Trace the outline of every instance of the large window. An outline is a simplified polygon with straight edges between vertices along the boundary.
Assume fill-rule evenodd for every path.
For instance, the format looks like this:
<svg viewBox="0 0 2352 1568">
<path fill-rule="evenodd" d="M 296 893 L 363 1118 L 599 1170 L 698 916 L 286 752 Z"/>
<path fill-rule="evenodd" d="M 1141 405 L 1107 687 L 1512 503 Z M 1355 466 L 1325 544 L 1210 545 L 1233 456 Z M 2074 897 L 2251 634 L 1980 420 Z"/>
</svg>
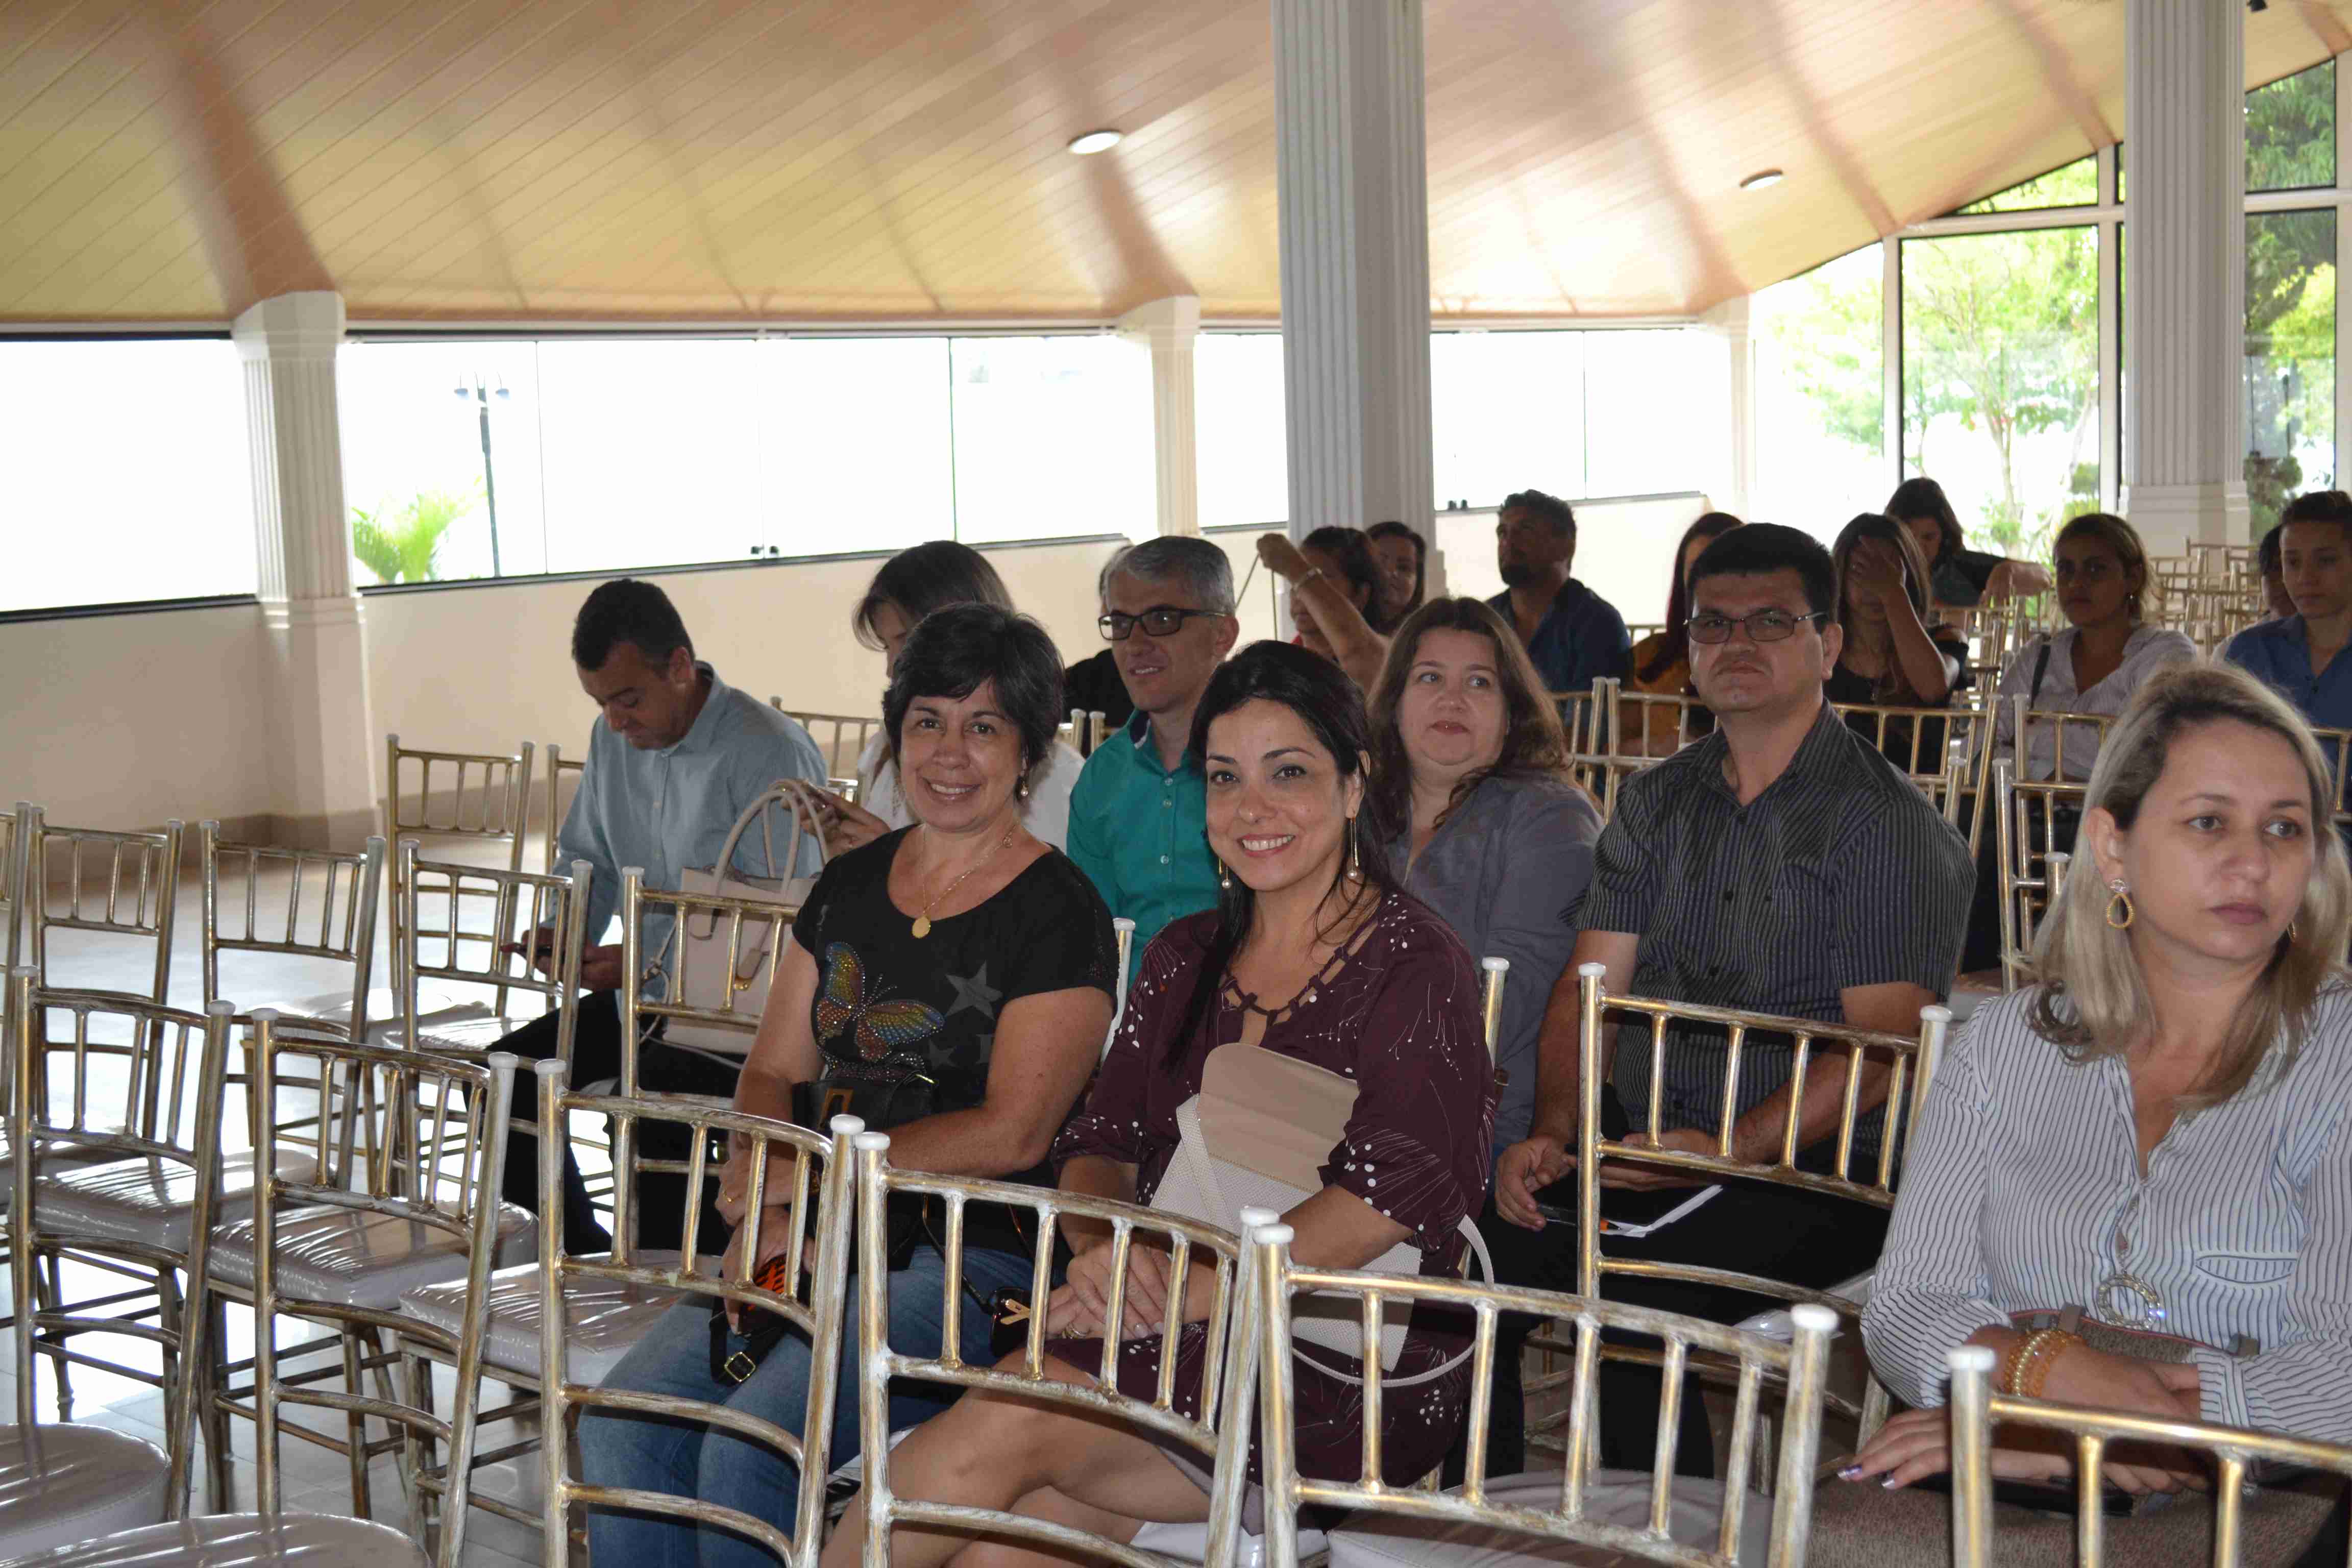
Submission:
<svg viewBox="0 0 2352 1568">
<path fill-rule="evenodd" d="M 1599 493 L 1587 483 L 1586 387 L 1588 346 L 1609 334 L 1585 331 L 1446 331 L 1432 334 L 1431 370 L 1434 491 L 1441 506 L 1454 501 L 1489 507 L 1513 492 L 1532 488 L 1568 499 Z"/>
<path fill-rule="evenodd" d="M 2056 523 L 2099 504 L 2097 229 L 2078 226 L 1902 241 L 1902 419 L 1904 470 L 1937 479 L 1979 546 L 2011 555 L 2042 556 Z"/>
<path fill-rule="evenodd" d="M 0 473 L 0 516 L 7 562 L 0 570 L 0 611 L 254 593 L 257 570 L 241 366 L 235 347 L 226 341 L 0 342 L 0 448 L 9 455 Z"/>
<path fill-rule="evenodd" d="M 1118 532 L 1141 537 L 1157 530 L 1150 365 L 1146 352 L 1113 337 L 957 338 L 951 344 L 956 538 L 975 544 L 1032 538 Z"/>
<path fill-rule="evenodd" d="M 1198 521 L 1202 527 L 1253 525 L 1281 526 L 1288 512 L 1285 373 L 1282 338 L 1277 331 L 1204 332 L 1195 341 L 1195 382 Z"/>
<path fill-rule="evenodd" d="M 1874 244 L 1755 295 L 1750 323 L 1756 348 L 1755 479 L 1749 510 L 1757 518 L 1804 528 L 1828 541 L 1856 512 L 1880 509 L 1890 489 L 1885 461 L 1881 247 Z"/>
<path fill-rule="evenodd" d="M 2326 187 L 2336 184 L 2336 110 L 2335 63 L 2332 59 L 2246 94 L 2246 189 L 2256 192 Z"/>
<path fill-rule="evenodd" d="M 2247 313 L 2244 382 L 2245 477 L 2252 519 L 2257 536 L 2274 522 L 2286 500 L 2302 490 L 2336 486 L 2335 403 L 2336 214 L 2332 208 L 2250 215 L 2247 219 Z"/>
</svg>

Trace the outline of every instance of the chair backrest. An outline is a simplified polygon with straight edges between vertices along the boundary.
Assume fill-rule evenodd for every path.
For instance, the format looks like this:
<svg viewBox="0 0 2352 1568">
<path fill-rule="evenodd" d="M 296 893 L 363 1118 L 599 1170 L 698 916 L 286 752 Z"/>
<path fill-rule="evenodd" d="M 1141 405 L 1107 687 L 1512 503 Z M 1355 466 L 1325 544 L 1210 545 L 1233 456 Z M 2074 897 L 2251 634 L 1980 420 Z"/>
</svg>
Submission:
<svg viewBox="0 0 2352 1568">
<path fill-rule="evenodd" d="M 29 862 L 19 882 L 25 890 L 23 960 L 36 969 L 44 986 L 70 986 L 73 978 L 53 971 L 47 939 L 51 931 L 78 931 L 126 939 L 153 949 L 148 990 L 107 989 L 114 994 L 163 1004 L 168 995 L 183 839 L 182 823 L 173 820 L 160 832 L 139 832 L 50 826 L 38 807 L 29 807 L 19 818 L 20 854 L 29 847 Z"/>
<path fill-rule="evenodd" d="M 390 843 L 404 837 L 434 836 L 461 837 L 506 846 L 509 868 L 520 868 L 533 764 L 533 743 L 525 741 L 513 754 L 438 752 L 404 748 L 396 733 L 386 740 L 387 773 L 383 835 Z"/>
<path fill-rule="evenodd" d="M 771 696 L 769 704 L 801 724 L 817 745 L 832 780 L 855 779 L 860 756 L 874 732 L 879 729 L 883 721 L 877 716 L 854 716 L 785 709 L 782 697 Z"/>
<path fill-rule="evenodd" d="M 2051 763 L 2050 778 L 2084 782 L 2116 721 L 2112 716 L 2029 709 L 2029 695 L 2019 694 L 2004 700 L 2008 710 L 2000 716 L 2000 728 L 2009 738 L 1998 753 L 2016 760 L 2015 774 L 2025 775 L 2040 773 L 2042 755 L 2046 754 Z"/>
<path fill-rule="evenodd" d="M 2087 798 L 2087 785 L 2061 780 L 2018 780 L 2011 759 L 2003 756 L 1993 763 L 1993 793 L 1997 812 L 1997 860 L 2000 880 L 2000 935 L 2004 990 L 2013 992 L 2025 984 L 2038 927 L 2063 888 L 2072 851 L 2057 847 L 2057 827 L 2064 812 L 2079 814 Z"/>
<path fill-rule="evenodd" d="M 1999 1394 L 1992 1390 L 1996 1354 L 1989 1347 L 1967 1345 L 1947 1352 L 1950 1373 L 1951 1494 L 1955 1568 L 1991 1568 L 1995 1559 L 1991 1429 L 2026 1427 L 2071 1439 L 2083 1495 L 2078 1510 L 2076 1561 L 2085 1568 L 2099 1568 L 2105 1559 L 2105 1511 L 2099 1504 L 2099 1468 L 2109 1443 L 2150 1443 L 2203 1453 L 2217 1465 L 2212 1491 L 2215 1534 L 2210 1559 L 2216 1568 L 2234 1568 L 2240 1560 L 2239 1534 L 2244 1490 L 2252 1466 L 2267 1461 L 2352 1478 L 2352 1447 L 2274 1433 L 2120 1411 L 2074 1406 Z"/>
<path fill-rule="evenodd" d="M 586 763 L 565 758 L 558 745 L 551 743 L 545 748 L 546 759 L 543 809 L 545 836 L 541 872 L 551 877 L 561 873 L 559 835 L 584 773 Z"/>
<path fill-rule="evenodd" d="M 417 841 L 405 838 L 399 847 L 402 950 L 394 958 L 404 1039 L 414 1046 L 421 1039 L 420 982 L 430 980 L 464 995 L 467 988 L 488 990 L 493 1016 L 505 1020 L 515 994 L 539 999 L 538 1013 L 559 1012 L 558 1051 L 562 1059 L 570 1059 L 592 869 L 586 862 L 574 862 L 568 876 L 559 877 L 423 859 Z M 554 962 L 544 973 L 521 956 L 504 951 L 508 942 L 529 948 L 542 927 L 554 932 Z"/>
<path fill-rule="evenodd" d="M 19 852 L 19 823 L 32 812 L 29 803 L 18 802 L 14 811 L 0 814 L 0 941 L 5 941 L 4 963 L 0 963 L 0 970 L 13 971 L 19 963 L 22 953 L 22 916 L 26 907 L 25 877 L 30 857 Z"/>
<path fill-rule="evenodd" d="M 1669 756 L 1697 737 L 1693 729 L 1692 710 L 1703 708 L 1696 698 L 1676 693 L 1625 691 L 1615 678 L 1603 678 L 1595 681 L 1596 711 L 1608 728 L 1606 749 L 1610 756 L 1656 759 Z"/>
<path fill-rule="evenodd" d="M 863 1129 L 856 1118 L 835 1117 L 830 1139 L 780 1121 L 681 1102 L 580 1095 L 567 1091 L 564 1064 L 551 1059 L 535 1065 L 540 1123 L 561 1127 L 575 1111 L 608 1115 L 614 1123 L 617 1212 L 634 1208 L 630 1160 L 641 1120 L 652 1119 L 692 1129 L 694 1178 L 684 1184 L 681 1254 L 676 1263 L 639 1261 L 628 1226 L 616 1226 L 609 1256 L 571 1257 L 562 1250 L 563 1175 L 561 1142 L 540 1140 L 541 1431 L 564 1434 L 572 1409 L 598 1409 L 699 1422 L 772 1449 L 798 1469 L 800 1540 L 732 1508 L 692 1498 L 632 1491 L 628 1508 L 731 1529 L 769 1547 L 791 1568 L 814 1568 L 821 1538 L 838 1362 L 845 1312 L 851 1213 L 851 1142 Z M 683 1291 L 780 1315 L 809 1341 L 811 1356 L 806 1410 L 798 1438 L 781 1426 L 705 1402 L 582 1384 L 572 1379 L 565 1355 L 568 1281 L 614 1282 Z M 732 1268 L 720 1268 L 700 1244 L 704 1165 L 713 1137 L 723 1134 L 751 1165 L 746 1244 Z M 571 1509 L 618 1501 L 613 1493 L 572 1479 L 568 1444 L 559 1439 L 541 1443 L 544 1562 L 551 1568 L 567 1564 Z M 810 1281 L 807 1295 L 772 1291 L 753 1283 L 749 1273 L 768 1209 L 770 1154 L 791 1152 L 792 1226 L 784 1257 L 785 1279 Z"/>
<path fill-rule="evenodd" d="M 1081 1531 L 1047 1526 L 1022 1515 L 898 1498 L 889 1489 L 889 1385 L 900 1379 L 999 1393 L 1087 1415 L 1202 1457 L 1213 1468 L 1207 1568 L 1224 1568 L 1230 1563 L 1248 1452 L 1250 1348 L 1255 1332 L 1244 1304 L 1251 1298 L 1237 1237 L 1219 1227 L 1168 1212 L 1043 1187 L 893 1168 L 887 1162 L 888 1135 L 864 1131 L 856 1136 L 858 1290 L 864 1364 L 858 1369 L 867 1564 L 887 1563 L 891 1530 L 898 1525 L 969 1535 L 980 1532 L 1112 1561 L 1142 1561 L 1139 1554 Z M 1055 1231 L 1065 1215 L 1107 1222 L 1112 1232 L 1108 1319 L 1121 1319 L 1134 1248 L 1147 1237 L 1165 1243 L 1171 1278 L 1181 1279 L 1193 1260 L 1213 1260 L 1215 1275 L 1197 1415 L 1178 1409 L 1173 1382 L 1178 1343 L 1186 1328 L 1171 1307 L 1159 1331 L 1160 1371 L 1153 1397 L 1145 1400 L 1119 1391 L 1118 1357 L 1137 1342 L 1105 1334 L 1097 1366 L 1083 1368 L 1099 1385 L 1077 1388 L 1045 1375 L 1044 1305 L 1051 1295 Z M 1026 1338 L 1016 1367 L 974 1366 L 961 1356 L 961 1292 L 966 1205 L 997 1203 L 1035 1216 Z M 891 1349 L 880 1327 L 888 1314 L 888 1199 L 899 1193 L 944 1200 L 940 1240 L 949 1280 L 938 1356 L 909 1355 Z"/>
<path fill-rule="evenodd" d="M 14 1198 L 8 1212 L 17 1423 L 34 1427 L 37 1339 L 60 1342 L 70 1334 L 130 1332 L 162 1342 L 185 1363 L 199 1363 L 169 1322 L 124 1328 L 128 1320 L 61 1302 L 43 1310 L 35 1300 L 36 1255 L 64 1250 L 123 1258 L 161 1271 L 187 1270 L 193 1301 L 205 1276 L 205 1254 L 217 1203 L 224 1147 L 221 1127 L 232 1004 L 215 1003 L 201 1016 L 139 1001 L 36 988 L 34 970 L 21 966 L 7 976 L 8 1062 L 11 1080 L 6 1121 Z M 77 1234 L 49 1224 L 37 1177 L 43 1154 L 60 1145 L 156 1162 L 152 1175 L 163 1182 L 184 1171 L 193 1196 L 189 1253 L 176 1254 L 158 1238 L 142 1241 Z M 167 1517 L 181 1516 L 194 1433 L 194 1405 L 184 1397 L 173 1410 Z M 129 1040 L 130 1071 L 92 1074 L 92 1023 L 118 1026 Z M 176 1320 L 183 1324 L 202 1324 L 203 1312 L 191 1309 Z M 68 1081 L 56 1082 L 61 1064 Z"/>
<path fill-rule="evenodd" d="M 1988 710 L 1969 708 L 1924 708 L 1868 704 L 1832 704 L 1836 713 L 1911 778 L 1940 813 L 1967 837 L 1972 855 L 1979 841 L 1983 814 L 1982 764 L 1992 732 L 1993 715 Z"/>
<path fill-rule="evenodd" d="M 2312 732 L 2323 753 L 2334 784 L 2335 821 L 2339 827 L 2352 827 L 2352 731 L 2313 726 Z"/>
<path fill-rule="evenodd" d="M 638 1091 L 636 1047 L 654 1022 L 667 1018 L 742 1034 L 747 1053 L 786 942 L 793 910 L 780 905 L 751 899 L 646 888 L 642 868 L 624 868 L 622 906 L 623 984 L 621 989 L 622 1059 L 621 1093 L 633 1098 Z M 721 1005 L 700 1005 L 691 1000 L 689 985 L 701 962 L 719 963 L 722 956 L 730 976 Z M 675 936 L 657 949 L 645 940 L 647 917 L 667 915 Z M 715 940 L 699 960 L 696 954 L 705 945 L 688 939 L 689 920 L 697 934 L 709 933 Z"/>
<path fill-rule="evenodd" d="M 313 1384 L 284 1382 L 278 1377 L 273 1334 L 256 1334 L 257 1506 L 267 1514 L 283 1508 L 277 1455 L 281 1405 L 293 1404 L 383 1419 L 446 1446 L 447 1460 L 436 1568 L 457 1568 L 467 1523 L 490 1274 L 495 1269 L 506 1136 L 517 1058 L 497 1052 L 482 1063 L 295 1035 L 280 1029 L 278 1016 L 265 1008 L 253 1015 L 257 1077 L 263 1103 L 274 1104 L 281 1084 L 309 1083 L 312 1077 L 284 1071 L 297 1059 L 310 1068 L 322 1098 L 366 1106 L 374 1122 L 364 1178 L 354 1187 L 320 1175 L 291 1177 L 274 1160 L 256 1159 L 252 1271 L 255 1321 L 267 1325 L 281 1316 L 381 1331 L 430 1342 L 455 1361 L 450 1415 L 437 1415 L 429 1397 L 413 1406 Z M 321 1207 L 376 1216 L 446 1237 L 467 1258 L 464 1279 L 469 1306 L 461 1331 L 450 1335 L 402 1312 L 291 1295 L 280 1281 L 277 1226 L 295 1210 Z"/>
<path fill-rule="evenodd" d="M 1950 1022 L 1948 1007 L 1923 1006 L 1917 1037 L 1709 1006 L 1608 994 L 1603 964 L 1587 963 L 1580 967 L 1581 1102 L 1579 1139 L 1580 1294 L 1598 1297 L 1605 1276 L 1623 1272 L 1735 1288 L 1778 1300 L 1825 1305 L 1859 1331 L 1861 1304 L 1829 1293 L 1699 1265 L 1648 1260 L 1632 1266 L 1612 1262 L 1601 1250 L 1600 1163 L 1606 1159 L 1638 1161 L 1685 1169 L 1711 1182 L 1772 1184 L 1891 1211 L 1900 1148 L 1910 1142 Z M 1651 1088 L 1646 1107 L 1632 1107 L 1634 1130 L 1654 1139 L 1674 1129 L 1664 1121 L 1662 1088 L 1668 1031 L 1675 1025 L 1696 1025 L 1722 1032 L 1723 1085 L 1710 1152 L 1650 1149 L 1602 1136 L 1601 1097 L 1612 1075 L 1611 1014 L 1647 1021 Z M 1789 1040 L 1791 1055 L 1790 1090 L 1778 1149 L 1769 1162 L 1736 1158 L 1732 1150 L 1744 1067 L 1753 1066 L 1758 1036 Z M 1820 1059 L 1843 1077 L 1843 1089 L 1830 1171 L 1810 1170 L 1799 1164 L 1799 1120 L 1811 1068 Z M 1871 1110 L 1861 1103 L 1862 1080 L 1868 1066 L 1885 1069 L 1884 1117 L 1875 1158 L 1857 1169 L 1855 1145 Z M 1832 1407 L 1860 1421 L 1864 1442 L 1885 1418 L 1890 1394 L 1874 1376 L 1858 1407 L 1832 1395 Z"/>
<path fill-rule="evenodd" d="M 385 840 L 372 835 L 360 853 L 300 849 L 225 841 L 216 821 L 200 823 L 202 910 L 201 967 L 204 1000 L 208 1004 L 221 997 L 220 957 L 224 952 L 247 952 L 338 964 L 349 968 L 349 1020 L 302 1019 L 302 1026 L 354 1039 L 366 1037 L 378 917 L 384 875 Z"/>
<path fill-rule="evenodd" d="M 1794 1343 L 1787 1344 L 1716 1323 L 1595 1299 L 1517 1287 L 1300 1266 L 1291 1258 L 1292 1227 L 1274 1223 L 1254 1227 L 1249 1239 L 1260 1324 L 1261 1449 L 1268 1568 L 1297 1568 L 1297 1510 L 1312 1504 L 1412 1519 L 1495 1527 L 1543 1539 L 1591 1545 L 1645 1559 L 1712 1568 L 1738 1568 L 1759 1442 L 1763 1385 L 1769 1381 L 1785 1391 L 1770 1528 L 1770 1568 L 1799 1568 L 1805 1560 L 1828 1346 L 1836 1327 L 1835 1314 L 1814 1305 L 1794 1309 Z M 1465 1310 L 1475 1324 L 1465 1472 L 1462 1487 L 1445 1493 L 1402 1489 L 1381 1484 L 1381 1366 L 1377 1356 L 1365 1360 L 1363 1468 L 1355 1481 L 1316 1480 L 1299 1476 L 1295 1456 L 1291 1301 L 1301 1291 L 1345 1293 L 1362 1300 L 1367 1321 L 1384 1310 L 1430 1301 Z M 1575 1323 L 1575 1367 L 1568 1447 L 1556 1504 L 1539 1508 L 1487 1495 L 1486 1440 L 1498 1315 L 1507 1310 Z M 1659 1458 L 1649 1479 L 1647 1520 L 1640 1528 L 1595 1518 L 1590 1510 L 1599 1415 L 1596 1373 L 1603 1331 L 1634 1332 L 1664 1342 Z M 1717 1358 L 1738 1383 L 1735 1425 L 1713 1548 L 1673 1540 L 1674 1443 L 1686 1365 L 1694 1351 Z"/>
</svg>

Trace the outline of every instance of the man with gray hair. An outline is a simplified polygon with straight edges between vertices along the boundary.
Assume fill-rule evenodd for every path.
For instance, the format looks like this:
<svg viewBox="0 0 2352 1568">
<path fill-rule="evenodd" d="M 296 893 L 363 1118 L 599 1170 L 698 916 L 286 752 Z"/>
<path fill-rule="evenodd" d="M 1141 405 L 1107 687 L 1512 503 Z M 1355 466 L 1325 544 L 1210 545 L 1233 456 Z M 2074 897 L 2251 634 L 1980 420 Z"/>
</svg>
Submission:
<svg viewBox="0 0 2352 1568">
<path fill-rule="evenodd" d="M 1205 774 L 1188 747 L 1193 716 L 1209 679 L 1240 635 L 1231 567 L 1222 548 L 1200 538 L 1171 536 L 1149 540 L 1118 554 L 1103 575 L 1099 626 L 1136 711 L 1126 725 L 1105 740 L 1090 756 L 1071 795 L 1067 853 L 1093 881 L 1113 914 L 1137 922 L 1129 977 L 1149 941 L 1171 921 L 1214 905 L 1218 874 L 1205 836 Z"/>
</svg>

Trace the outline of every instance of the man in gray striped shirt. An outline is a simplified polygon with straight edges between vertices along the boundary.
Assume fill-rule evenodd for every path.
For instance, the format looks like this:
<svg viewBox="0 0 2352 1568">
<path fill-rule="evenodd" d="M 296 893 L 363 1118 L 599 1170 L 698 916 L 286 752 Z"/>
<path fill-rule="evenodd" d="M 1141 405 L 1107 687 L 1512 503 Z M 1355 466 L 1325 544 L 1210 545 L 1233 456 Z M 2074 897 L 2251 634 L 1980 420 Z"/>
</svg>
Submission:
<svg viewBox="0 0 2352 1568">
<path fill-rule="evenodd" d="M 1538 1191 L 1570 1177 L 1580 1100 L 1578 963 L 1604 963 L 1610 991 L 1913 1034 L 1920 1008 L 1948 993 L 1963 937 L 1974 869 L 1965 841 L 1913 784 L 1828 707 L 1822 689 L 1842 649 L 1832 561 L 1818 542 L 1794 529 L 1754 523 L 1719 537 L 1692 567 L 1692 680 L 1719 722 L 1716 732 L 1628 781 L 1600 842 L 1572 963 L 1553 994 L 1541 1037 L 1538 1113 L 1531 1137 L 1505 1152 L 1496 1174 L 1497 1212 L 1538 1236 L 1505 1237 L 1496 1247 L 1498 1272 L 1528 1283 L 1573 1289 L 1578 1249 L 1571 1227 L 1547 1224 L 1536 1208 Z M 1885 1234 L 1884 1216 L 1848 1203 L 1762 1185 L 1727 1188 L 1694 1213 L 1648 1237 L 1611 1241 L 1612 1256 L 1693 1261 L 1820 1289 L 1870 1267 Z M 1726 1058 L 1718 1033 L 1668 1034 L 1661 1073 L 1662 1146 L 1712 1151 L 1722 1108 Z M 1736 1102 L 1734 1153 L 1759 1163 L 1777 1159 L 1794 1071 L 1790 1043 L 1750 1037 Z M 1644 1222 L 1676 1205 L 1696 1184 L 1682 1173 L 1612 1164 L 1602 1176 L 1611 1217 Z M 1686 1285 L 1626 1281 L 1609 1289 L 1612 1297 L 1728 1322 L 1762 1308 L 1758 1297 Z M 1643 1125 L 1653 1088 L 1647 1027 L 1621 1041 L 1604 1110 Z M 1832 1137 L 1843 1109 L 1843 1065 L 1817 1063 L 1798 1117 L 1801 1148 Z M 1655 1383 L 1605 1405 L 1635 1416 L 1608 1445 L 1602 1462 L 1648 1464 Z M 1885 1069 L 1866 1066 L 1859 1100 L 1866 1109 L 1885 1099 Z M 1703 1428 L 1684 1442 L 1685 1468 L 1708 1468 Z"/>
</svg>

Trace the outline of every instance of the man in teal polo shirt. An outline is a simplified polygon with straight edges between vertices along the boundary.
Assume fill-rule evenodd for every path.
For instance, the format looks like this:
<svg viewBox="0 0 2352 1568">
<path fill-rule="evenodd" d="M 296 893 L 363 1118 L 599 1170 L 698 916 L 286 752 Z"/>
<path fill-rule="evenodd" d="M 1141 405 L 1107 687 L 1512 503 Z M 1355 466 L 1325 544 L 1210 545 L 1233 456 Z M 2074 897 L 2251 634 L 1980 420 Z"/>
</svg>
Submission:
<svg viewBox="0 0 2352 1568">
<path fill-rule="evenodd" d="M 1100 743 L 1089 758 L 1071 795 L 1067 853 L 1090 878 L 1114 915 L 1135 921 L 1130 979 L 1150 940 L 1172 920 L 1212 907 L 1217 900 L 1217 868 L 1205 839 L 1205 779 L 1198 760 L 1187 750 L 1194 712 L 1211 676 L 1239 637 L 1231 568 L 1223 549 L 1201 538 L 1162 536 L 1132 547 L 1118 557 L 1103 583 L 1101 627 L 1137 711 L 1127 725 Z"/>
</svg>

